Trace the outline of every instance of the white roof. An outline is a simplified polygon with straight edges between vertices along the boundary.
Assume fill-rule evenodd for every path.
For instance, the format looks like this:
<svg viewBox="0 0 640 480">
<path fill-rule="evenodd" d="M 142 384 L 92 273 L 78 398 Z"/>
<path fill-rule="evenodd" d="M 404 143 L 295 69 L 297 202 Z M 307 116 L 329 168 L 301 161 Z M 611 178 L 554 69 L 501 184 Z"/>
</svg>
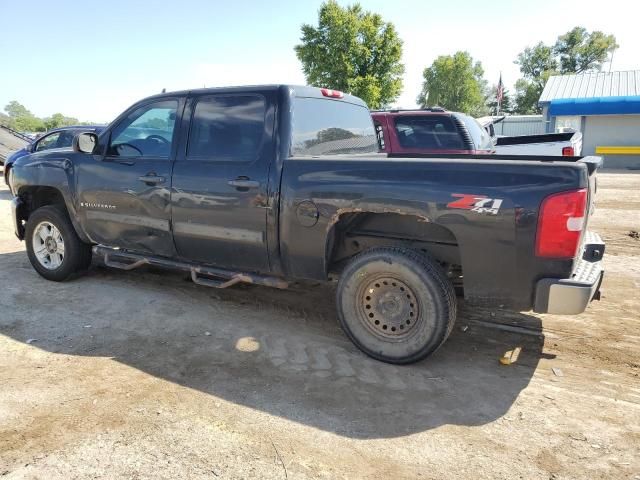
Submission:
<svg viewBox="0 0 640 480">
<path fill-rule="evenodd" d="M 547 82 L 538 103 L 548 103 L 555 99 L 576 98 L 593 98 L 627 96 L 640 96 L 640 69 L 630 71 L 604 72 L 551 76 Z"/>
</svg>

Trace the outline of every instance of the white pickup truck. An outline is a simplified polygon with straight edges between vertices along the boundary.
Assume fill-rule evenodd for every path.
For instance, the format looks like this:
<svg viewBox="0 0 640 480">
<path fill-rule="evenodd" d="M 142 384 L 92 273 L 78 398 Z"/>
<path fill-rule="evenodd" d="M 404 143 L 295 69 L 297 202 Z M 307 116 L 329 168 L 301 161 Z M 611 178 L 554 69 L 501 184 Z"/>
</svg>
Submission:
<svg viewBox="0 0 640 480">
<path fill-rule="evenodd" d="M 494 142 L 496 154 L 503 155 L 531 155 L 554 156 L 580 156 L 582 149 L 582 132 L 569 131 L 556 133 L 510 136 L 501 136 L 495 134 L 494 124 L 504 119 L 504 117 L 500 118 L 484 117 L 477 120 L 488 131 Z"/>
<path fill-rule="evenodd" d="M 496 153 L 502 155 L 532 155 L 555 156 L 580 156 L 582 148 L 582 133 L 578 132 L 566 132 L 562 133 L 555 133 L 531 135 L 495 137 Z"/>
</svg>

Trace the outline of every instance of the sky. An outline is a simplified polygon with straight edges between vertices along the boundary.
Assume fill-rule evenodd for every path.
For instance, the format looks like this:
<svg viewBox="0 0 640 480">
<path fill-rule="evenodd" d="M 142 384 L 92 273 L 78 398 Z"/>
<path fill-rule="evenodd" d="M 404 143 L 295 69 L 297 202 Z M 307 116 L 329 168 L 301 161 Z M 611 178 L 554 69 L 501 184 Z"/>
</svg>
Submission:
<svg viewBox="0 0 640 480">
<path fill-rule="evenodd" d="M 218 86 L 275 83 L 305 84 L 305 78 L 293 49 L 300 39 L 300 26 L 304 23 L 316 24 L 320 0 L 249 1 L 220 2 L 211 0 L 149 1 L 113 0 L 101 3 L 33 0 L 29 1 L 0 0 L 0 108 L 15 99 L 39 116 L 48 116 L 57 112 L 86 121 L 107 122 L 137 100 L 162 91 Z M 540 41 L 550 44 L 560 35 L 577 25 L 614 34 L 620 46 L 614 55 L 611 69 L 616 70 L 640 69 L 640 30 L 637 19 L 637 0 L 582 1 L 574 0 L 494 1 L 360 0 L 366 10 L 375 11 L 394 24 L 403 41 L 404 89 L 395 106 L 413 108 L 422 83 L 422 71 L 438 56 L 465 50 L 482 63 L 487 81 L 495 85 L 501 73 L 506 87 L 512 91 L 519 74 L 518 66 L 513 63 L 518 53 Z M 339 0 L 341 6 L 356 2 Z"/>
</svg>

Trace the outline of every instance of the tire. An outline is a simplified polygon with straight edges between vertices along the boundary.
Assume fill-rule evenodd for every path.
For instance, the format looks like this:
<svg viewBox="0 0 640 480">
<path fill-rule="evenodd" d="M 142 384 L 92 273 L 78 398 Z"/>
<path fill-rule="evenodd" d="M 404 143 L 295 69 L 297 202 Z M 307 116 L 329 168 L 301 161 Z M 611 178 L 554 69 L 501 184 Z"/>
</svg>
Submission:
<svg viewBox="0 0 640 480">
<path fill-rule="evenodd" d="M 337 292 L 337 307 L 340 324 L 353 343 L 366 354 L 380 361 L 396 364 L 406 364 L 419 361 L 433 353 L 445 342 L 453 328 L 456 316 L 456 300 L 454 288 L 438 264 L 424 254 L 407 248 L 391 247 L 382 247 L 368 250 L 357 255 L 348 263 L 339 280 Z"/>
<path fill-rule="evenodd" d="M 91 245 L 82 242 L 78 236 L 65 210 L 57 206 L 45 206 L 38 209 L 29 216 L 25 231 L 25 239 L 28 257 L 34 269 L 45 279 L 53 281 L 64 281 L 77 274 L 85 271 L 90 267 L 92 254 Z"/>
</svg>

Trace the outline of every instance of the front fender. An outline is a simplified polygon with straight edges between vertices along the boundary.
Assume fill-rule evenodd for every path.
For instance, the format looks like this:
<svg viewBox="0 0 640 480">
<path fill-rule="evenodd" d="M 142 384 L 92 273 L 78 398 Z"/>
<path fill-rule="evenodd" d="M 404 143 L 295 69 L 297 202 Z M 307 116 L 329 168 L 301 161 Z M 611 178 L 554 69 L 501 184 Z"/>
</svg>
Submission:
<svg viewBox="0 0 640 480">
<path fill-rule="evenodd" d="M 52 151 L 28 155 L 17 160 L 12 167 L 12 190 L 14 194 L 27 204 L 23 210 L 24 220 L 28 219 L 29 209 L 27 199 L 41 189 L 52 189 L 58 192 L 62 198 L 66 209 L 78 236 L 85 242 L 91 243 L 81 224 L 77 221 L 76 196 L 75 192 L 76 180 L 74 165 L 71 157 L 76 153 L 69 151 Z"/>
</svg>

